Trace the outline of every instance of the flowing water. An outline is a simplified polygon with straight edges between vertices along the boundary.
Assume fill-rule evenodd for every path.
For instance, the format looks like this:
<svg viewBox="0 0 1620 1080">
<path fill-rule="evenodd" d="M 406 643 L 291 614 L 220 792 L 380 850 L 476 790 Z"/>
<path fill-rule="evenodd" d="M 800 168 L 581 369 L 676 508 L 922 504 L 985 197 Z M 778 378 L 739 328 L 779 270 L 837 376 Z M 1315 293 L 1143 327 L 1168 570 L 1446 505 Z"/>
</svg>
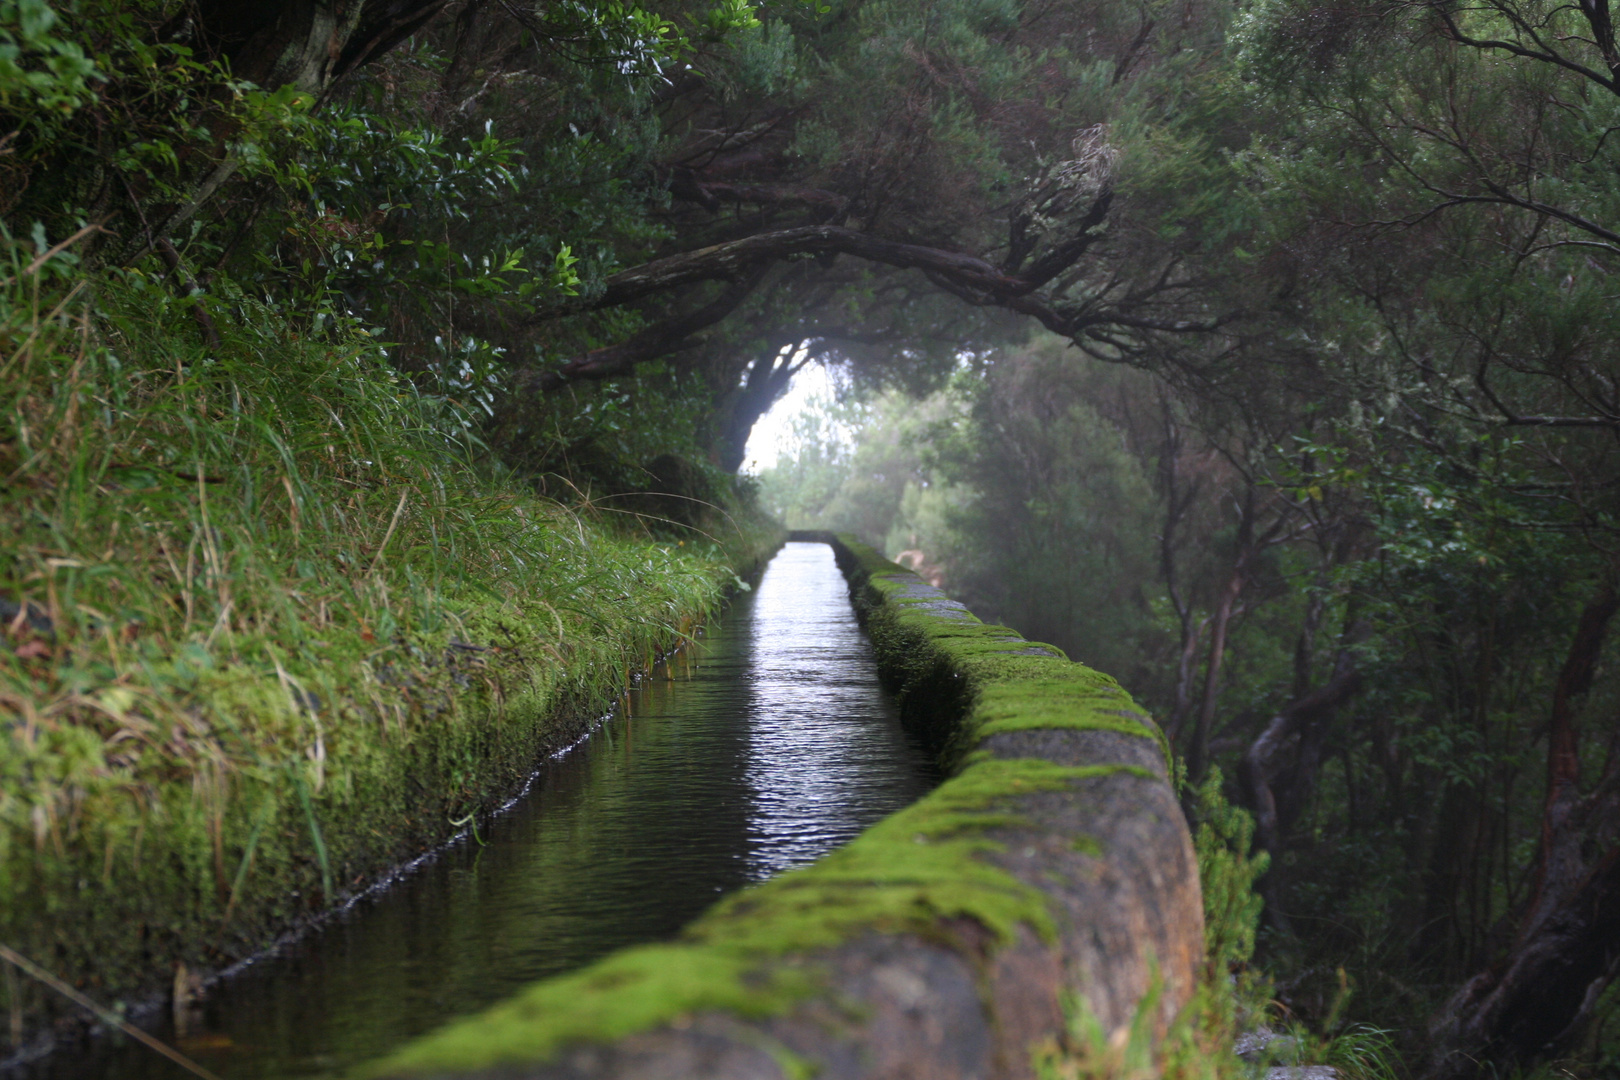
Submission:
<svg viewBox="0 0 1620 1080">
<path fill-rule="evenodd" d="M 741 595 L 699 643 L 662 665 L 588 741 L 541 767 L 528 794 L 473 841 L 453 847 L 377 897 L 362 901 L 318 933 L 252 966 L 217 989 L 181 1034 L 169 1026 L 157 1033 L 227 1080 L 280 1080 L 324 1076 L 389 1050 L 449 1019 L 495 1002 L 533 980 L 576 968 L 620 946 L 668 937 L 724 894 L 815 859 L 924 793 L 938 779 L 926 754 L 901 731 L 828 546 L 792 542 L 771 562 L 755 592 Z M 169 1080 L 190 1075 L 131 1041 L 54 1055 L 25 1074 L 31 1080 Z"/>
</svg>

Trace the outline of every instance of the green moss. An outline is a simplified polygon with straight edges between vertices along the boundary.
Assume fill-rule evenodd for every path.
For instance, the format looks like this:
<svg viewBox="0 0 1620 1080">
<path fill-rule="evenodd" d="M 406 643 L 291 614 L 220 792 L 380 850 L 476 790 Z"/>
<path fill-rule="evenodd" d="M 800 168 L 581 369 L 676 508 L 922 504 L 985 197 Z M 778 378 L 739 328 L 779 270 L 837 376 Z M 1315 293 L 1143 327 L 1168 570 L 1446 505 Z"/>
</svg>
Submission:
<svg viewBox="0 0 1620 1080">
<path fill-rule="evenodd" d="M 944 920 L 969 918 L 988 928 L 999 942 L 1010 943 L 1024 924 L 1049 941 L 1057 932 L 1042 893 L 976 855 L 1001 848 L 988 832 L 1021 820 L 1004 805 L 1021 794 L 1065 789 L 1075 780 L 1110 775 L 1127 767 L 1066 767 L 1035 759 L 983 760 L 944 784 L 930 796 L 880 822 L 845 847 L 810 866 L 788 873 L 722 902 L 684 931 L 677 943 L 626 950 L 578 973 L 539 983 L 489 1011 L 452 1024 L 363 1072 L 368 1076 L 469 1069 L 547 1058 L 574 1042 L 605 1042 L 701 1011 L 718 1010 L 752 1018 L 780 1013 L 823 985 L 813 968 L 771 963 L 784 955 L 807 955 L 870 931 L 938 936 Z"/>
<path fill-rule="evenodd" d="M 749 949 L 766 956 L 834 945 L 867 930 L 928 933 L 944 918 L 974 918 L 1004 943 L 1013 941 L 1021 924 L 1048 938 L 1056 932 L 1041 893 L 975 855 L 1000 849 L 988 831 L 1022 821 L 1004 805 L 1018 795 L 1064 789 L 1073 781 L 1113 774 L 1123 766 L 1065 767 L 1037 759 L 991 759 L 974 764 L 926 798 L 871 827 L 855 841 L 812 865 L 724 901 L 688 932 L 693 940 Z"/>
<path fill-rule="evenodd" d="M 981 690 L 974 716 L 974 735 L 981 739 L 998 733 L 1036 729 L 1076 729 L 1112 731 L 1150 739 L 1156 737 L 1142 715 L 1107 698 L 1100 703 L 1093 688 L 1067 680 L 1028 679 L 988 685 Z"/>
<path fill-rule="evenodd" d="M 757 1045 L 769 1054 L 786 1080 L 814 1080 L 820 1071 L 819 1066 L 772 1039 L 754 1032 Z"/>
<path fill-rule="evenodd" d="M 801 996 L 805 987 L 782 973 L 768 983 L 745 978 L 754 965 L 749 958 L 721 950 L 700 950 L 672 944 L 636 948 L 617 953 L 584 971 L 535 984 L 509 1000 L 476 1016 L 455 1022 L 363 1072 L 361 1076 L 447 1070 L 473 1070 L 510 1062 L 544 1060 L 572 1042 L 610 1040 L 658 1025 L 681 1014 L 701 1010 L 724 1010 L 744 1016 L 764 1015 Z"/>
<path fill-rule="evenodd" d="M 539 983 L 486 1013 L 456 1022 L 364 1071 L 369 1076 L 464 1070 L 547 1059 L 572 1043 L 606 1042 L 711 1009 L 750 1018 L 780 1014 L 824 986 L 814 955 L 871 932 L 919 935 L 949 943 L 951 921 L 968 918 L 986 928 L 997 943 L 1011 943 L 1023 926 L 1050 941 L 1057 931 L 1044 894 L 981 856 L 1000 850 L 994 831 L 1022 823 L 1015 801 L 1031 793 L 1067 790 L 1080 781 L 1123 773 L 1153 778 L 1153 771 L 1122 763 L 1073 767 L 1038 759 L 994 757 L 974 748 L 987 734 L 1039 728 L 1108 730 L 1151 739 L 1154 730 L 1113 679 L 1057 656 L 1023 654 L 1028 645 L 1005 628 L 931 612 L 926 598 L 892 603 L 891 595 L 916 588 L 916 578 L 848 540 L 839 551 L 886 677 L 901 694 L 903 707 L 946 729 L 955 742 L 956 773 L 931 794 L 870 828 L 845 847 L 813 864 L 726 899 L 686 929 L 674 943 L 628 950 L 575 974 Z M 1075 837 L 1072 850 L 1098 856 L 1101 847 L 1090 837 Z"/>
<path fill-rule="evenodd" d="M 977 745 L 990 735 L 1038 729 L 1103 730 L 1155 740 L 1163 751 L 1163 736 L 1112 677 L 1065 659 L 1059 650 L 1025 641 L 1009 629 L 938 611 L 939 598 L 919 595 L 919 579 L 851 539 L 842 536 L 844 566 L 852 581 L 868 630 L 886 664 L 899 697 L 903 718 L 926 734 L 933 729 L 946 760 L 959 764 L 969 761 Z"/>
</svg>

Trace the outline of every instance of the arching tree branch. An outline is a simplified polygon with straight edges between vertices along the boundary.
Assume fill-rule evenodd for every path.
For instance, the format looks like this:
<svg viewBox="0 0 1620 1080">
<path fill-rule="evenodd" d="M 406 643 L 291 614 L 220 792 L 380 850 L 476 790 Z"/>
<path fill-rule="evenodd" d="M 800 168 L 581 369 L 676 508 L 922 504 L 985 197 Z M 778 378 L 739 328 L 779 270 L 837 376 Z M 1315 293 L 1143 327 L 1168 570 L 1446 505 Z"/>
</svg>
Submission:
<svg viewBox="0 0 1620 1080">
<path fill-rule="evenodd" d="M 756 265 L 809 257 L 841 254 L 900 269 L 918 269 L 937 287 L 973 305 L 1002 308 L 1034 318 L 1054 333 L 1118 351 L 1120 332 L 1190 334 L 1215 332 L 1241 315 L 1234 312 L 1197 320 L 1157 314 L 1167 309 L 1166 297 L 1188 290 L 1192 283 L 1164 277 L 1145 286 L 1121 291 L 1108 287 L 1102 293 L 1115 293 L 1111 301 L 1097 295 L 1075 302 L 1038 294 L 1038 290 L 1080 262 L 1100 236 L 1099 228 L 1107 213 L 1109 195 L 1101 194 L 1078 224 L 1073 237 L 1031 263 L 1024 273 L 1010 273 L 973 254 L 888 239 L 841 225 L 809 225 L 764 232 L 661 258 L 612 274 L 601 293 L 535 313 L 533 321 L 623 305 L 703 281 L 735 279 Z M 587 365 L 575 369 L 582 373 L 593 368 Z"/>
<path fill-rule="evenodd" d="M 763 276 L 763 267 L 753 266 L 709 303 L 688 313 L 654 324 L 623 342 L 589 351 L 557 368 L 540 371 L 530 368 L 519 369 L 514 376 L 513 387 L 520 393 L 549 393 L 572 381 L 606 379 L 627 373 L 637 364 L 696 346 L 695 334 L 725 318 L 751 293 Z"/>
<path fill-rule="evenodd" d="M 993 295 L 1018 296 L 1035 289 L 1038 285 L 1003 273 L 978 256 L 889 240 L 843 226 L 814 225 L 767 232 L 658 259 L 614 274 L 601 294 L 546 315 L 614 307 L 695 282 L 734 278 L 754 263 L 825 254 L 844 254 L 903 269 L 918 269 L 943 276 L 954 283 Z"/>
</svg>

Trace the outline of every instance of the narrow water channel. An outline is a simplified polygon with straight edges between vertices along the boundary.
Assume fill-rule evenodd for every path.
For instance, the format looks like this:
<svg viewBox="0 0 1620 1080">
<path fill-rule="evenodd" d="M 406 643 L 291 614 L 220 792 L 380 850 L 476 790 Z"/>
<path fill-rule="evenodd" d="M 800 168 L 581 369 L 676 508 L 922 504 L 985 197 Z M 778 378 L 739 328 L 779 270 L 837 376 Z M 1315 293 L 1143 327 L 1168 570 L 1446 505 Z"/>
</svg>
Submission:
<svg viewBox="0 0 1620 1080">
<path fill-rule="evenodd" d="M 254 965 L 216 992 L 183 1034 L 168 1027 L 158 1033 L 226 1080 L 284 1080 L 327 1076 L 505 996 L 532 980 L 574 969 L 620 946 L 668 937 L 725 893 L 817 858 L 890 812 L 916 799 L 938 780 L 926 754 L 901 731 L 892 704 L 879 686 L 869 644 L 855 621 L 844 580 L 827 545 L 790 543 L 772 560 L 755 591 L 741 595 L 701 640 L 645 679 L 624 709 L 577 749 L 543 765 L 525 799 L 489 827 L 479 843 L 461 844 L 301 943 Z M 25 1073 L 29 1080 L 173 1080 L 189 1075 L 139 1045 L 102 1043 L 72 1054 L 60 1053 Z"/>
</svg>

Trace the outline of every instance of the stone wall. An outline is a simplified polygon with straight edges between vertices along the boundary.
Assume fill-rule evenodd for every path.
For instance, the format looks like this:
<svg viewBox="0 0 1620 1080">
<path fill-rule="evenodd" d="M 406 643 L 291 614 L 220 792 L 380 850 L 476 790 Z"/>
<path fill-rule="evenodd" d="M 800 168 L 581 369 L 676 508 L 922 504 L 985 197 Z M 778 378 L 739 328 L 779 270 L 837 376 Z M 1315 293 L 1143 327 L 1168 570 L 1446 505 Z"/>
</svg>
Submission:
<svg viewBox="0 0 1620 1080">
<path fill-rule="evenodd" d="M 1065 997 L 1073 993 L 1108 1033 L 1128 1027 L 1145 1006 L 1161 1030 L 1193 992 L 1203 948 L 1202 907 L 1193 848 L 1167 774 L 1161 733 L 1114 680 L 1001 627 L 984 625 L 960 604 L 850 537 L 800 536 L 832 542 L 907 724 L 941 753 L 950 777 L 930 795 L 876 825 L 839 852 L 723 901 L 670 943 L 625 950 L 577 973 L 539 983 L 497 1007 L 447 1026 L 367 1071 L 379 1077 L 686 1078 L 1014 1078 L 1032 1075 L 1031 1052 L 1063 1030 Z"/>
</svg>

